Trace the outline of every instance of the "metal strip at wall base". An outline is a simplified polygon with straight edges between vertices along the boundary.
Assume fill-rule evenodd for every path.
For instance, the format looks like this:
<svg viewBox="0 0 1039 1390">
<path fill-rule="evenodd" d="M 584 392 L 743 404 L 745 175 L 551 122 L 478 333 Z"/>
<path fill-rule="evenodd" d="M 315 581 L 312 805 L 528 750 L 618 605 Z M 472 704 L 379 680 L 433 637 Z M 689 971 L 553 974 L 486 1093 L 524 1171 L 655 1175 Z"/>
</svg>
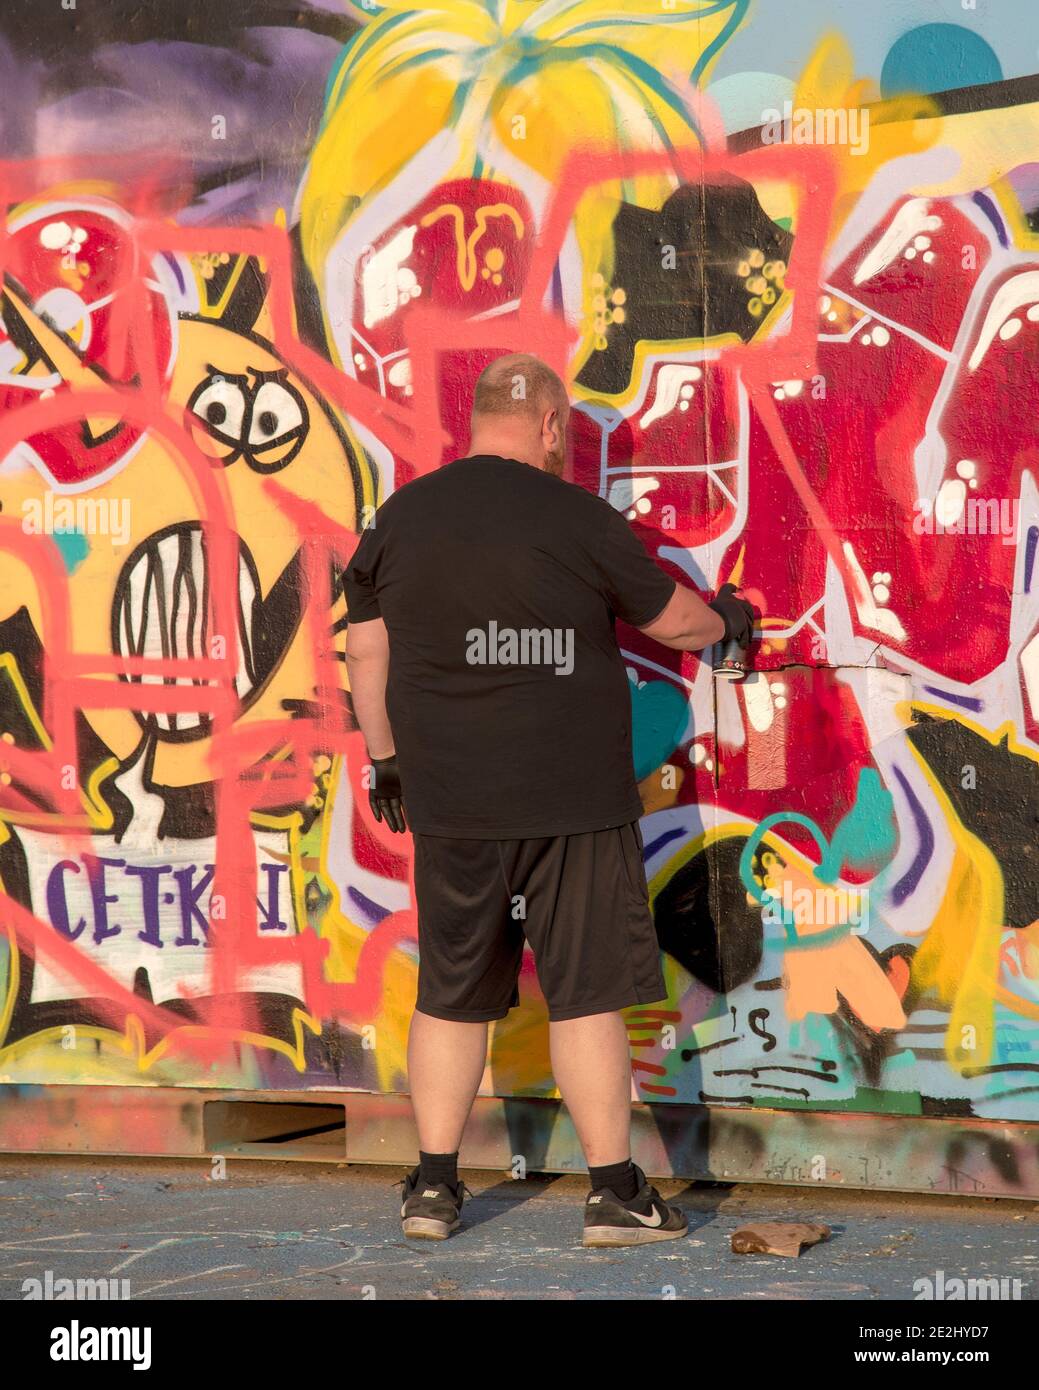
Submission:
<svg viewBox="0 0 1039 1390">
<path fill-rule="evenodd" d="M 1039 1125 L 928 1117 L 715 1108 L 671 1104 L 633 1107 L 633 1158 L 651 1176 L 706 1181 L 746 1182 L 1029 1199 L 1039 1199 Z M 244 1092 L 166 1088 L 1 1085 L 0 1090 L 0 1151 L 10 1153 L 196 1158 L 229 1157 L 343 1163 L 409 1164 L 415 1160 L 417 1141 L 408 1096 L 354 1092 Z M 460 1156 L 465 1166 L 516 1173 L 582 1171 L 585 1165 L 572 1123 L 560 1102 L 546 1099 L 477 1097 Z"/>
</svg>

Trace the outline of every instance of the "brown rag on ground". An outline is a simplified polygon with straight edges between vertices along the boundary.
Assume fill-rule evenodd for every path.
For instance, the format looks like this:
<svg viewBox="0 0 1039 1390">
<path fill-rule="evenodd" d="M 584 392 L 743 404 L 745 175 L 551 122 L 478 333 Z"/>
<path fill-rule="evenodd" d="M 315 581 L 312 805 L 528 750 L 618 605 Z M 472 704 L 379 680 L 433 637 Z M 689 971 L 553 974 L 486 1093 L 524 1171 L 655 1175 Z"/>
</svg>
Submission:
<svg viewBox="0 0 1039 1390">
<path fill-rule="evenodd" d="M 732 1252 L 739 1254 L 755 1253 L 797 1257 L 803 1247 L 816 1244 L 828 1238 L 831 1233 L 830 1228 L 822 1224 L 769 1222 L 747 1225 L 734 1232 L 731 1239 Z"/>
</svg>

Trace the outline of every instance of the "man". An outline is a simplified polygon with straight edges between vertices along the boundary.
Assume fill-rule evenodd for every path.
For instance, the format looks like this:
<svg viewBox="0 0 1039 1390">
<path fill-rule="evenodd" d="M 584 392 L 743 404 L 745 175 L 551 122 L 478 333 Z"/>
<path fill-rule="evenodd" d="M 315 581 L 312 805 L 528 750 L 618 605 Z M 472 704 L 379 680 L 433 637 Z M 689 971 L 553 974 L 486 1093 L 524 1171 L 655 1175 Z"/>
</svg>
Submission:
<svg viewBox="0 0 1039 1390">
<path fill-rule="evenodd" d="M 349 618 L 347 660 L 353 704 L 372 764 L 371 806 L 393 831 L 414 833 L 419 945 L 418 999 L 409 1038 L 409 1082 L 419 1135 L 420 1165 L 404 1179 L 403 1230 L 409 1236 L 444 1238 L 459 1225 L 464 1192 L 457 1175 L 458 1146 L 485 1067 L 488 1025 L 518 1002 L 517 981 L 525 938 L 530 945 L 548 1007 L 552 1069 L 589 1163 L 592 1190 L 585 1208 L 584 1245 L 620 1245 L 680 1237 L 687 1229 L 684 1214 L 663 1202 L 630 1157 L 630 1056 L 622 1008 L 661 1000 L 666 994 L 649 906 L 638 820 L 642 811 L 633 773 L 629 683 L 613 630 L 617 616 L 673 649 L 697 650 L 730 638 L 750 640 L 754 610 L 727 585 L 711 605 L 661 572 L 612 505 L 563 479 L 569 402 L 563 382 L 535 357 L 516 353 L 493 361 L 476 384 L 469 455 L 403 487 L 384 503 L 357 548 L 345 579 Z"/>
</svg>

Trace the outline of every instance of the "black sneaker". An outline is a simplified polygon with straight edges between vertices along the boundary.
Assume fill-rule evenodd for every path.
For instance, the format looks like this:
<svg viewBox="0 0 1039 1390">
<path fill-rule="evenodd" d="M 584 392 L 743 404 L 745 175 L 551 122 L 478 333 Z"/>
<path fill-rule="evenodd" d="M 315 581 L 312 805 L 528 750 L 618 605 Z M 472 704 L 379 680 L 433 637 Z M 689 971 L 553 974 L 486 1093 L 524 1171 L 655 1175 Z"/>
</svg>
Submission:
<svg viewBox="0 0 1039 1390">
<path fill-rule="evenodd" d="M 655 1188 L 648 1183 L 642 1170 L 636 1167 L 636 1172 L 641 1184 L 639 1192 L 629 1201 L 622 1200 L 610 1189 L 597 1189 L 589 1195 L 585 1207 L 583 1245 L 587 1247 L 615 1247 L 675 1239 L 687 1235 L 687 1219 L 681 1210 L 664 1202 Z"/>
<path fill-rule="evenodd" d="M 417 1166 L 402 1181 L 402 1193 L 401 1222 L 404 1235 L 413 1238 L 444 1240 L 460 1226 L 460 1214 L 466 1190 L 462 1182 L 454 1189 L 448 1183 L 430 1184 L 419 1184 L 419 1170 Z"/>
</svg>

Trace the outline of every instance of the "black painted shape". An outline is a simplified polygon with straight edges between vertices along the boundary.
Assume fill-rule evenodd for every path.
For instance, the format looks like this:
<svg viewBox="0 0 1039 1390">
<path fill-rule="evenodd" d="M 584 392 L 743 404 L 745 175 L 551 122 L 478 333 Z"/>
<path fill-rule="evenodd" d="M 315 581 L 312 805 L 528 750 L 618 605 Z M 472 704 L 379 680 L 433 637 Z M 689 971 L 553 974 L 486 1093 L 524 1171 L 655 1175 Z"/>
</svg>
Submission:
<svg viewBox="0 0 1039 1390">
<path fill-rule="evenodd" d="M 577 378 L 582 387 L 608 395 L 625 390 L 631 376 L 635 346 L 641 340 L 681 340 L 732 332 L 747 342 L 761 322 L 746 311 L 750 294 L 737 271 L 738 263 L 757 247 L 767 260 L 788 260 L 794 238 L 765 215 L 753 186 L 741 180 L 728 179 L 707 185 L 683 185 L 672 194 L 659 212 L 623 203 L 614 223 L 615 265 L 611 283 L 626 291 L 624 322 L 607 327 L 608 347 L 591 355 Z M 674 269 L 665 268 L 666 247 L 674 247 Z"/>
<path fill-rule="evenodd" d="M 953 718 L 936 718 L 916 712 L 907 736 L 937 776 L 963 825 L 992 851 L 1003 872 L 1005 899 L 1004 920 L 1009 927 L 1022 928 L 1039 918 L 1039 765 L 1032 759 L 1010 751 L 1006 737 L 996 745 Z M 972 780 L 966 769 L 974 768 L 974 787 L 963 785 Z"/>
<path fill-rule="evenodd" d="M 761 963 L 763 944 L 761 908 L 749 905 L 739 872 L 739 860 L 746 841 L 743 837 L 723 840 L 698 853 L 677 871 L 657 896 L 654 906 L 654 919 L 659 946 L 696 978 L 718 993 L 730 991 L 753 977 Z"/>
</svg>

